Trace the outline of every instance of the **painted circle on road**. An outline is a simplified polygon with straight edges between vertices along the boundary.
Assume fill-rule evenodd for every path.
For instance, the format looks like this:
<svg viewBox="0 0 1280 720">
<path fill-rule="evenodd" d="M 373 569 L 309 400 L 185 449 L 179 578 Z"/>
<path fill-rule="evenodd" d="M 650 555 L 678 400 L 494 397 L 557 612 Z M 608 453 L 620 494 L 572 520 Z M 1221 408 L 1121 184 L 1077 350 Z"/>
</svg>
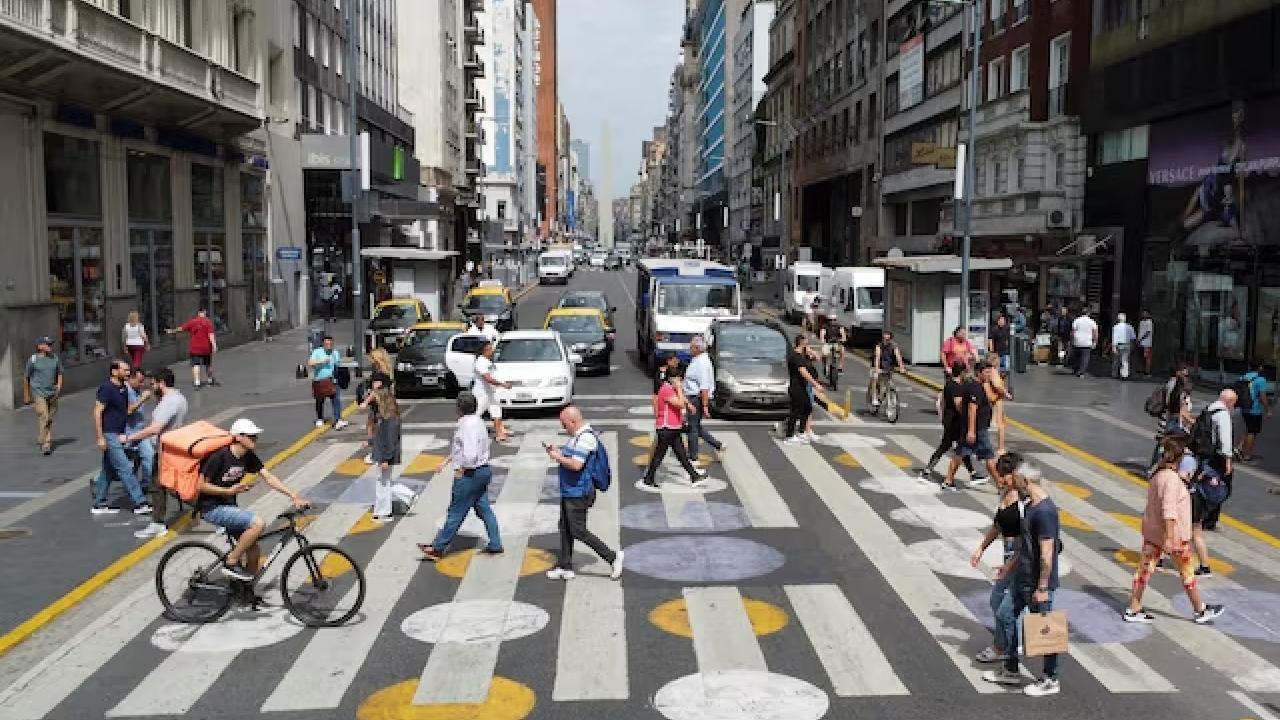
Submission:
<svg viewBox="0 0 1280 720">
<path fill-rule="evenodd" d="M 1128 548 L 1118 550 L 1113 554 L 1114 560 L 1130 568 L 1136 570 L 1141 559 L 1141 552 Z M 1211 556 L 1209 563 L 1211 571 L 1217 575 L 1232 575 L 1236 569 L 1232 563 Z M 1164 570 L 1158 569 L 1156 571 L 1171 574 L 1176 574 L 1176 569 L 1170 560 L 1166 557 Z"/>
<path fill-rule="evenodd" d="M 946 506 L 934 506 L 917 510 L 909 507 L 896 508 L 890 511 L 889 516 L 894 521 L 921 528 L 936 528 L 943 531 L 954 529 L 964 529 L 983 530 L 991 525 L 991 516 L 971 510 Z"/>
<path fill-rule="evenodd" d="M 525 535 L 532 536 L 558 533 L 559 515 L 559 505 L 531 503 L 498 503 L 491 506 L 497 519 L 500 533 L 507 535 Z M 471 512 L 460 526 L 459 533 L 472 537 L 487 537 L 487 533 L 481 520 Z"/>
<path fill-rule="evenodd" d="M 880 448 L 887 444 L 885 440 L 872 436 L 853 433 L 828 433 L 822 435 L 815 441 L 819 444 L 848 448 Z"/>
<path fill-rule="evenodd" d="M 628 570 L 657 579 L 678 582 L 730 582 L 767 575 L 785 565 L 785 556 L 774 548 L 751 540 L 730 537 L 682 535 L 645 541 L 626 548 L 626 566 Z"/>
<path fill-rule="evenodd" d="M 848 467 L 857 468 L 862 468 L 861 463 L 848 452 L 842 452 L 834 458 L 836 462 Z M 901 455 L 893 454 L 884 454 L 884 458 L 899 468 L 907 468 L 911 467 L 913 463 L 911 459 Z"/>
<path fill-rule="evenodd" d="M 933 572 L 961 578 L 987 581 L 991 576 L 983 568 L 992 573 L 1003 564 L 1003 544 L 998 540 L 988 547 L 982 556 L 980 568 L 973 568 L 969 563 L 970 551 L 945 539 L 931 539 L 910 544 L 906 549 L 909 558 L 927 567 Z M 1059 554 L 1059 575 L 1064 576 L 1070 573 L 1073 569 L 1068 558 Z"/>
<path fill-rule="evenodd" d="M 651 435 L 641 435 L 639 436 L 634 436 L 628 440 L 629 444 L 638 448 L 647 449 L 653 447 L 653 439 Z"/>
<path fill-rule="evenodd" d="M 365 464 L 363 457 L 359 458 L 350 458 L 342 461 L 334 468 L 334 474 L 352 477 L 360 477 L 374 467 L 372 464 Z"/>
<path fill-rule="evenodd" d="M 443 455 L 427 453 L 420 453 L 404 466 L 402 473 L 404 475 L 413 475 L 433 473 L 437 472 L 444 467 L 447 457 Z"/>
<path fill-rule="evenodd" d="M 730 670 L 688 675 L 673 681 L 662 687 L 653 697 L 653 707 L 669 720 L 818 720 L 828 713 L 829 700 L 825 692 L 811 684 L 797 678 L 765 671 Z"/>
<path fill-rule="evenodd" d="M 660 604 L 650 612 L 648 618 L 651 624 L 664 631 L 681 637 L 693 638 L 693 631 L 689 620 L 687 604 L 683 597 Z M 777 606 L 770 603 L 749 598 L 743 598 L 743 605 L 755 636 L 765 636 L 778 632 L 788 624 L 789 618 L 786 612 Z"/>
<path fill-rule="evenodd" d="M 159 649 L 170 652 L 201 653 L 213 653 L 231 651 L 243 651 L 270 646 L 291 638 L 303 630 L 303 626 L 282 606 L 277 590 L 268 593 L 268 600 L 275 606 L 256 611 L 243 607 L 235 607 L 216 623 L 202 625 L 182 623 L 163 625 L 155 630 L 151 638 L 152 644 Z"/>
<path fill-rule="evenodd" d="M 627 528 L 659 532 L 674 531 L 712 531 L 717 532 L 739 530 L 750 526 L 750 521 L 744 508 L 732 504 L 715 502 L 685 504 L 681 511 L 681 521 L 687 524 L 675 528 L 671 527 L 668 519 L 666 506 L 662 503 L 643 503 L 625 506 L 620 512 L 620 524 Z"/>
<path fill-rule="evenodd" d="M 1204 602 L 1225 604 L 1226 612 L 1212 623 L 1214 628 L 1234 637 L 1261 640 L 1273 643 L 1280 643 L 1280 594 L 1246 589 L 1218 589 L 1201 585 Z M 1184 594 L 1178 594 L 1172 601 L 1174 609 L 1188 617 L 1192 615 L 1190 603 Z"/>
<path fill-rule="evenodd" d="M 473 644 L 494 640 L 509 641 L 529 636 L 543 629 L 549 621 L 549 614 L 540 608 L 521 602 L 494 600 L 473 600 L 449 602 L 429 607 L 409 615 L 401 624 L 401 631 L 410 638 L 432 644 L 446 642 Z"/>
<path fill-rule="evenodd" d="M 659 487 L 650 487 L 641 480 L 636 481 L 634 487 L 639 490 L 653 494 L 665 493 L 682 494 L 707 494 L 724 490 L 728 487 L 727 482 L 718 478 L 707 478 L 695 488 L 682 476 L 678 476 L 660 469 L 656 478 Z"/>
<path fill-rule="evenodd" d="M 532 712 L 536 703 L 536 695 L 531 689 L 524 685 L 502 677 L 495 677 L 491 683 L 489 695 L 484 703 L 470 704 L 413 705 L 413 699 L 419 684 L 419 679 L 406 680 L 373 693 L 361 703 L 356 712 L 356 720 L 522 720 Z"/>
<path fill-rule="evenodd" d="M 870 492 L 897 496 L 908 495 L 939 495 L 941 491 L 938 482 L 927 482 L 901 477 L 895 478 L 872 478 L 859 482 L 859 487 Z"/>
<path fill-rule="evenodd" d="M 449 554 L 435 563 L 435 569 L 444 576 L 460 579 L 464 577 L 471 563 L 477 554 L 477 549 L 472 548 L 467 550 Z M 520 577 L 524 577 L 544 572 L 554 566 L 555 558 L 550 552 L 541 549 L 527 548 L 519 572 Z"/>
<path fill-rule="evenodd" d="M 1140 640 L 1150 635 L 1153 630 L 1150 624 L 1127 623 L 1122 618 L 1122 607 L 1113 603 L 1110 597 L 1105 600 L 1081 591 L 1059 588 L 1054 595 L 1053 610 L 1065 610 L 1069 618 L 1069 633 L 1071 642 L 1100 643 L 1125 643 Z M 961 603 L 981 622 L 990 629 L 994 626 L 989 600 L 991 594 L 987 589 L 960 596 Z"/>
</svg>

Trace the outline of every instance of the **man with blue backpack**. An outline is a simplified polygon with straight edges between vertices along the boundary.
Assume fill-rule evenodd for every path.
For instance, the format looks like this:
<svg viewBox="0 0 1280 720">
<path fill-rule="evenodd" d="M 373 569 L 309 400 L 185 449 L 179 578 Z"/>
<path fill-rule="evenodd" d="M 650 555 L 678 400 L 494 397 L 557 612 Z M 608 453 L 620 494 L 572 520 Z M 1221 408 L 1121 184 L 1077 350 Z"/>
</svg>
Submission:
<svg viewBox="0 0 1280 720">
<path fill-rule="evenodd" d="M 1270 418 L 1272 413 L 1272 401 L 1268 394 L 1269 383 L 1262 374 L 1265 362 L 1260 358 L 1254 362 L 1249 372 L 1242 376 L 1234 387 L 1240 399 L 1241 412 L 1245 427 L 1245 433 L 1241 444 L 1235 451 L 1236 458 L 1246 462 L 1254 460 L 1253 452 L 1257 436 L 1260 432 L 1264 418 Z"/>
<path fill-rule="evenodd" d="M 613 551 L 589 530 L 587 524 L 588 512 L 594 503 L 597 491 L 607 491 L 611 485 L 612 475 L 608 453 L 598 434 L 585 421 L 580 409 L 570 404 L 559 414 L 560 424 L 571 437 L 563 447 L 544 444 L 549 457 L 558 464 L 560 493 L 560 551 L 557 565 L 546 573 L 550 580 L 570 580 L 576 577 L 573 567 L 573 548 L 575 540 L 585 543 L 602 559 L 611 565 L 611 579 L 618 579 L 622 572 L 624 554 L 621 550 Z"/>
</svg>

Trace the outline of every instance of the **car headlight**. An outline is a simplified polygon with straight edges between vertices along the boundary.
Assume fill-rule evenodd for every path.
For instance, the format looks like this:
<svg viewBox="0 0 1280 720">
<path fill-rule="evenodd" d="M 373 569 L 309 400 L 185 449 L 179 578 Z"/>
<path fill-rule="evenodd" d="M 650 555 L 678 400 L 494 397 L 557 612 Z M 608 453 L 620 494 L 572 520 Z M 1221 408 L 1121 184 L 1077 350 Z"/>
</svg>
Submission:
<svg viewBox="0 0 1280 720">
<path fill-rule="evenodd" d="M 500 319 L 507 320 L 511 319 L 512 315 L 511 310 L 507 310 L 500 314 Z"/>
<path fill-rule="evenodd" d="M 597 352 L 605 350 L 607 347 L 607 343 L 602 341 L 603 342 L 597 342 L 591 345 L 590 344 L 590 349 Z"/>
<path fill-rule="evenodd" d="M 569 379 L 563 376 L 551 379 L 550 386 L 554 387 L 567 386 Z"/>
<path fill-rule="evenodd" d="M 397 362 L 395 368 L 397 371 L 406 372 L 413 370 L 413 365 L 409 363 Z"/>
<path fill-rule="evenodd" d="M 445 369 L 445 365 L 437 363 L 438 364 L 430 364 L 426 366 L 426 369 L 430 371 L 441 371 Z"/>
<path fill-rule="evenodd" d="M 587 343 L 577 343 L 570 346 L 571 350 L 579 352 L 585 350 L 589 347 Z"/>
</svg>

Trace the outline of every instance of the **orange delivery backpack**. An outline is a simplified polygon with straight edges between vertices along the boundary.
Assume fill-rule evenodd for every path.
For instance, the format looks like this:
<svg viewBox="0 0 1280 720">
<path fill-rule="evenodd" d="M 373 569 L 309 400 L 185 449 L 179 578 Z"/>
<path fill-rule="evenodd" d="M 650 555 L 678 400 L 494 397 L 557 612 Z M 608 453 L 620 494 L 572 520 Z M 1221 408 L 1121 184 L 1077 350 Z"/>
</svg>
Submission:
<svg viewBox="0 0 1280 720">
<path fill-rule="evenodd" d="M 162 434 L 160 438 L 161 449 L 158 464 L 160 485 L 176 494 L 183 502 L 193 502 L 199 494 L 202 461 L 212 453 L 231 444 L 234 438 L 230 433 L 206 421 L 196 421 Z"/>
</svg>

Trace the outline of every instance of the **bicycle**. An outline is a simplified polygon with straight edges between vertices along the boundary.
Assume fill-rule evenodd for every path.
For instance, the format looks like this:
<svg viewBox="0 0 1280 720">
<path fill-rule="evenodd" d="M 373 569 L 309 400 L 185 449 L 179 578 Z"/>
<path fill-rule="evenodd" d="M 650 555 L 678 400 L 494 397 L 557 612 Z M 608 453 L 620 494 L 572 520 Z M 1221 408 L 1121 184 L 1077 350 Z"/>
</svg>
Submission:
<svg viewBox="0 0 1280 720">
<path fill-rule="evenodd" d="M 299 547 L 285 562 L 279 581 L 284 605 L 294 617 L 308 627 L 333 627 L 343 624 L 359 611 L 366 594 L 366 582 L 363 570 L 349 553 L 336 545 L 309 542 L 297 525 L 297 520 L 306 510 L 289 510 L 276 517 L 288 524 L 264 533 L 260 540 L 276 536 L 282 537 L 249 583 L 225 577 L 221 570 L 231 549 L 221 550 L 204 541 L 195 540 L 180 542 L 165 553 L 156 569 L 156 589 L 168 618 L 185 623 L 210 623 L 223 616 L 234 601 L 248 595 L 247 603 L 256 608 L 260 601 L 252 590 L 292 539 Z"/>
<path fill-rule="evenodd" d="M 872 418 L 878 417 L 882 414 L 889 423 L 896 423 L 899 417 L 900 405 L 897 391 L 892 382 L 893 370 L 879 370 L 877 375 L 878 380 L 876 385 L 878 392 L 874 398 L 878 403 L 874 402 L 870 386 L 867 392 L 867 403 L 869 412 Z"/>
<path fill-rule="evenodd" d="M 826 353 L 825 364 L 825 372 L 832 391 L 838 390 L 838 379 L 841 372 L 841 365 L 843 361 L 844 348 L 838 341 L 827 341 L 825 349 Z"/>
</svg>

